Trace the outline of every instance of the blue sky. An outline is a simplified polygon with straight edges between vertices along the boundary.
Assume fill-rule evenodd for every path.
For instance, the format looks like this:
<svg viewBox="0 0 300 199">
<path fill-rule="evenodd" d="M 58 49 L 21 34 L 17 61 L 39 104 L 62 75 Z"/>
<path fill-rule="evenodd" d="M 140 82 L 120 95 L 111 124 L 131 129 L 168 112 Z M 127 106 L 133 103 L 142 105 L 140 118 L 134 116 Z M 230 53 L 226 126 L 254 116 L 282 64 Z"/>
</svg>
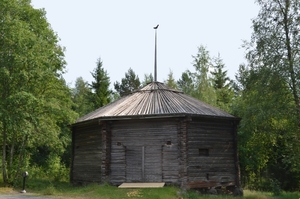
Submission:
<svg viewBox="0 0 300 199">
<path fill-rule="evenodd" d="M 192 61 L 192 55 L 196 55 L 197 49 L 200 45 L 206 46 L 212 57 L 220 55 L 224 62 L 229 76 L 233 79 L 239 65 L 245 61 L 244 56 L 245 51 L 241 48 L 242 40 L 250 40 L 252 31 L 251 20 L 257 16 L 259 8 L 252 0 L 188 0 L 184 1 L 174 0 L 153 0 L 149 1 L 133 0 L 113 0 L 109 1 L 97 0 L 80 1 L 76 0 L 32 0 L 33 8 L 44 8 L 47 13 L 47 19 L 53 29 L 61 39 L 60 44 L 66 48 L 65 58 L 67 62 L 67 72 L 64 77 L 69 85 L 73 86 L 76 78 L 81 76 L 90 83 L 93 79 L 90 73 L 96 66 L 97 59 L 101 57 L 104 69 L 109 73 L 111 85 L 125 76 L 125 72 L 131 67 L 142 81 L 145 74 L 153 73 L 154 59 L 154 32 L 153 27 L 159 24 L 158 34 L 157 75 L 157 80 L 161 82 L 167 79 L 170 70 L 173 71 L 175 79 L 178 80 L 186 69 L 193 71 Z"/>
</svg>

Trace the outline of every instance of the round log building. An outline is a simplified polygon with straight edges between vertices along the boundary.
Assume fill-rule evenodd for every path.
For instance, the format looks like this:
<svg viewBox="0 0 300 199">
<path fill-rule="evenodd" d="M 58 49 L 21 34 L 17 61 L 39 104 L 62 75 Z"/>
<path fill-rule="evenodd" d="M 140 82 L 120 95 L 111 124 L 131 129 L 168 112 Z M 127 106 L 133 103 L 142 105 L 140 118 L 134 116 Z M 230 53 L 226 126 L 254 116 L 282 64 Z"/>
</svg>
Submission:
<svg viewBox="0 0 300 199">
<path fill-rule="evenodd" d="M 176 90 L 170 88 L 159 82 L 152 82 L 143 88 L 92 112 L 78 119 L 72 126 L 72 153 L 71 182 L 75 184 L 98 183 L 107 182 L 113 185 L 119 185 L 125 182 L 162 182 L 187 188 L 236 187 L 240 186 L 239 164 L 237 152 L 237 126 L 240 119 Z"/>
</svg>

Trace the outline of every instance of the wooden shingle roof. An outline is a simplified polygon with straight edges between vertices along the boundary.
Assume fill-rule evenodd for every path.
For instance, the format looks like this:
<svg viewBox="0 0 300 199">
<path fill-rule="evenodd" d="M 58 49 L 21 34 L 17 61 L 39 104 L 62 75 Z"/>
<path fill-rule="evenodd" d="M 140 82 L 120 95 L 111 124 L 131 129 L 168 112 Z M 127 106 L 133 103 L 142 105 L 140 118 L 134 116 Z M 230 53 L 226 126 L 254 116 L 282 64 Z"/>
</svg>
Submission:
<svg viewBox="0 0 300 199">
<path fill-rule="evenodd" d="M 187 95 L 182 92 L 170 88 L 159 82 L 152 82 L 146 86 L 141 89 L 119 99 L 88 114 L 78 119 L 76 123 L 87 121 L 99 118 L 99 119 L 112 118 L 116 119 L 121 117 L 152 116 L 165 116 L 188 115 L 209 116 L 214 117 L 218 117 L 235 118 L 235 117 L 219 109 L 212 106 Z"/>
</svg>

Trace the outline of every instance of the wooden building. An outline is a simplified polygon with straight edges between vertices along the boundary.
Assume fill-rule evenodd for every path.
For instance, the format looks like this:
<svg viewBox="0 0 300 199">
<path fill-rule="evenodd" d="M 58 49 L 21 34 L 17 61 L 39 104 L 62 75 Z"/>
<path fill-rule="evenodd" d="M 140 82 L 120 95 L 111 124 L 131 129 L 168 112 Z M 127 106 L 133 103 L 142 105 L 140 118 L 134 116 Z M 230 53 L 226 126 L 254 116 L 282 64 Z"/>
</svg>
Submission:
<svg viewBox="0 0 300 199">
<path fill-rule="evenodd" d="M 125 182 L 162 182 L 187 188 L 234 187 L 240 187 L 239 165 L 237 151 L 237 127 L 239 119 L 227 113 L 180 92 L 169 88 L 160 82 L 152 82 L 143 88 L 94 111 L 79 119 L 72 126 L 72 154 L 71 183 L 79 184 L 108 182 L 113 185 L 119 185 Z"/>
</svg>

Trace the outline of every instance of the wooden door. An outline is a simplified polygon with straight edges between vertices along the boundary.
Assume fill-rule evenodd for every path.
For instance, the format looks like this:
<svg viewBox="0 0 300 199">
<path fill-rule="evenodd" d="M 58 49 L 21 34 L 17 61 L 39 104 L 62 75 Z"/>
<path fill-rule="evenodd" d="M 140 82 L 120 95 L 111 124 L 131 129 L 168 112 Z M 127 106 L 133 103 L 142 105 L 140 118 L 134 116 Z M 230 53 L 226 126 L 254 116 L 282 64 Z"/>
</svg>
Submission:
<svg viewBox="0 0 300 199">
<path fill-rule="evenodd" d="M 145 182 L 162 182 L 162 146 L 160 145 L 152 145 L 148 146 L 145 146 L 144 154 L 145 158 L 144 157 L 145 162 L 144 163 L 144 168 L 145 174 L 144 176 Z"/>
<path fill-rule="evenodd" d="M 142 182 L 142 152 L 141 147 L 137 146 L 127 146 L 126 149 L 126 182 Z"/>
<path fill-rule="evenodd" d="M 162 182 L 162 168 L 161 147 L 159 146 L 134 146 L 128 147 L 127 145 L 126 152 L 126 182 Z"/>
</svg>

